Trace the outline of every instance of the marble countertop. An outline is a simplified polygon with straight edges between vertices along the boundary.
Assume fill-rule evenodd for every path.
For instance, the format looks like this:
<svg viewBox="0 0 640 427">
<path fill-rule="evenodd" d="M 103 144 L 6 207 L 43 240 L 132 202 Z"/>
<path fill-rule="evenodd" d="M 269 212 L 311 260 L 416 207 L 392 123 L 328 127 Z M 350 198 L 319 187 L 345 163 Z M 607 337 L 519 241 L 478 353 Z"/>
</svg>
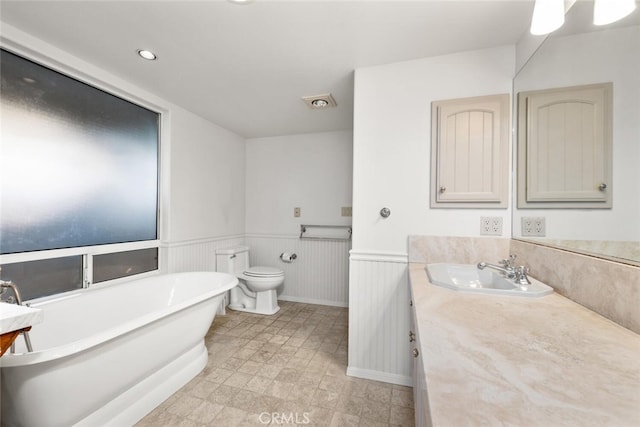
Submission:
<svg viewBox="0 0 640 427">
<path fill-rule="evenodd" d="M 640 336 L 557 294 L 536 298 L 466 294 L 430 284 L 423 264 L 410 264 L 410 281 L 420 343 L 420 352 L 424 365 L 431 418 L 434 427 L 494 425 L 533 426 L 640 426 Z"/>
<path fill-rule="evenodd" d="M 0 334 L 18 330 L 39 323 L 43 321 L 43 315 L 42 310 L 19 305 L 0 302 Z"/>
</svg>

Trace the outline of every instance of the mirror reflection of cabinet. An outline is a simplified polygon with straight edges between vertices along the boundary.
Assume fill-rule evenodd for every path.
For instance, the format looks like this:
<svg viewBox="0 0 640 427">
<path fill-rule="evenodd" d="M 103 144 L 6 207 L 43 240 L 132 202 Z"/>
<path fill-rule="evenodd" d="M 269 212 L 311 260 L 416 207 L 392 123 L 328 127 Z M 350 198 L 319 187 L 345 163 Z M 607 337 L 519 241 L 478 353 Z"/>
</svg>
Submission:
<svg viewBox="0 0 640 427">
<path fill-rule="evenodd" d="M 612 156 L 612 83 L 599 84 L 519 93 L 518 178 L 518 208 L 611 208 Z"/>
<path fill-rule="evenodd" d="M 509 159 L 509 94 L 440 101 L 432 103 L 432 176 L 431 207 L 478 208 L 506 208 L 508 203 Z"/>
</svg>

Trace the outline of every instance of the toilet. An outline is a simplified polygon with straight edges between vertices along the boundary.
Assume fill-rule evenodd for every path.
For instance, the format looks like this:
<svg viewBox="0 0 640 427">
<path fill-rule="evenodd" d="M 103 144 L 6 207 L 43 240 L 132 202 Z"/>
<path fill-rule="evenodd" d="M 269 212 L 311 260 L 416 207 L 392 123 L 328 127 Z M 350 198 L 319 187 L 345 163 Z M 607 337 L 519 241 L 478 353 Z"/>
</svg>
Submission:
<svg viewBox="0 0 640 427">
<path fill-rule="evenodd" d="M 235 275 L 239 280 L 239 284 L 230 290 L 230 301 L 228 307 L 234 310 L 266 315 L 272 315 L 279 311 L 276 288 L 284 282 L 284 272 L 278 268 L 261 266 L 249 267 L 249 248 L 245 246 L 234 246 L 234 247 L 216 250 L 216 271 Z"/>
</svg>

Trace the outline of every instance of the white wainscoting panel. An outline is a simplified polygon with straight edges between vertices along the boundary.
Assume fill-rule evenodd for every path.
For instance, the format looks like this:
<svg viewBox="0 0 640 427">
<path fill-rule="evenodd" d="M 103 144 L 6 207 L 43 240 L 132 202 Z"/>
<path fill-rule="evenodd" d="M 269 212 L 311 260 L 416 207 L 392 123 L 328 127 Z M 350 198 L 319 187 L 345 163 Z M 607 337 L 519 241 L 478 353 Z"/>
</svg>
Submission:
<svg viewBox="0 0 640 427">
<path fill-rule="evenodd" d="M 250 259 L 251 265 L 259 265 L 276 267 L 282 269 L 285 273 L 285 282 L 278 293 L 278 299 L 315 304 L 347 307 L 349 302 L 348 298 L 349 274 L 349 259 L 350 241 L 310 240 L 300 239 L 296 236 L 250 235 L 246 235 L 246 243 L 250 248 L 251 254 Z M 292 263 L 286 263 L 281 260 L 279 255 L 284 252 L 294 253 L 298 256 Z"/>
<path fill-rule="evenodd" d="M 352 250 L 350 260 L 349 321 L 349 354 L 347 375 L 410 386 L 412 385 L 411 372 L 412 363 L 408 338 L 410 323 L 410 296 L 408 284 L 408 254 L 357 253 Z"/>
<path fill-rule="evenodd" d="M 161 265 L 165 265 L 167 273 L 190 271 L 216 271 L 216 249 L 239 245 L 244 245 L 245 241 L 244 236 L 227 236 L 223 237 L 164 244 L 162 249 L 166 258 Z"/>
</svg>

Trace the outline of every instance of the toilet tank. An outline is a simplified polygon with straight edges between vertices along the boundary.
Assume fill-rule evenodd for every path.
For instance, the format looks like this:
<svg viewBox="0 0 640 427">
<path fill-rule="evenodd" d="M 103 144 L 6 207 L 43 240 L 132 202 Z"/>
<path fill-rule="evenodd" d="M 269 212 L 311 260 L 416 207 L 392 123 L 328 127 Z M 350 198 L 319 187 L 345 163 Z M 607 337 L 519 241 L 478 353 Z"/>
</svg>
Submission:
<svg viewBox="0 0 640 427">
<path fill-rule="evenodd" d="M 216 250 L 216 271 L 219 272 L 234 274 L 242 274 L 249 266 L 249 248 L 245 246 L 236 246 L 232 247 L 226 248 Z"/>
</svg>

